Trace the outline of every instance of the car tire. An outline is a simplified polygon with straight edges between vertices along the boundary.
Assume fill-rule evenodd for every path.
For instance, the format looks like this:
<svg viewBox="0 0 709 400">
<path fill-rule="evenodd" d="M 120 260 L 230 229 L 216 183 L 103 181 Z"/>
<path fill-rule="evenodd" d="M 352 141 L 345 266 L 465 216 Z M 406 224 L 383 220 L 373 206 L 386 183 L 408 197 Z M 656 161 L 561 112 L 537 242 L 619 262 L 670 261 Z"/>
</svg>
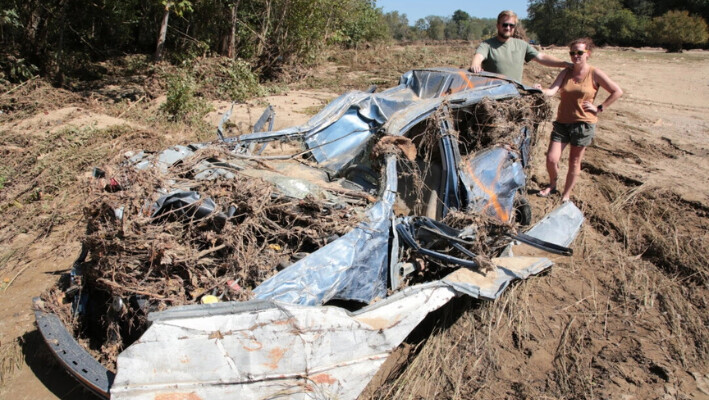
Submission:
<svg viewBox="0 0 709 400">
<path fill-rule="evenodd" d="M 531 224 L 532 220 L 532 213 L 531 206 L 528 201 L 526 197 L 520 196 L 519 195 L 515 197 L 514 204 L 514 222 L 520 225 L 527 226 Z"/>
</svg>

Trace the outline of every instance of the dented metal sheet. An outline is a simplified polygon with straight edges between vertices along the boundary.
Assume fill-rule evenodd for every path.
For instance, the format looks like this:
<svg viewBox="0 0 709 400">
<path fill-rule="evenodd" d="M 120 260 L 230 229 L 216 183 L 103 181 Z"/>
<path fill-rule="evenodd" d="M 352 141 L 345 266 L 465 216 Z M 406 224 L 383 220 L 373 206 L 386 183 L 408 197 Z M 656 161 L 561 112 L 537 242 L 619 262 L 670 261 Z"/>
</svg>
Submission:
<svg viewBox="0 0 709 400">
<path fill-rule="evenodd" d="M 399 345 L 427 314 L 443 306 L 455 296 L 464 295 L 480 298 L 496 298 L 511 282 L 540 272 L 551 265 L 547 258 L 511 256 L 492 259 L 497 268 L 486 274 L 464 268 L 458 269 L 442 280 L 406 288 L 385 299 L 353 313 L 337 307 L 311 307 L 267 301 L 258 301 L 179 307 L 163 312 L 149 314 L 153 324 L 140 339 L 118 357 L 118 373 L 111 389 L 111 399 L 153 399 L 171 396 L 189 396 L 194 399 L 270 398 L 283 397 L 298 399 L 356 399 L 394 348 Z M 565 226 L 570 221 L 576 221 L 580 211 L 569 203 L 542 223 L 549 226 L 565 225 L 564 233 L 556 236 L 556 240 L 568 241 L 578 233 L 579 225 Z"/>
<path fill-rule="evenodd" d="M 447 102 L 451 108 L 469 107 L 486 97 L 492 99 L 502 99 L 520 96 L 519 89 L 521 85 L 504 80 L 493 74 L 485 74 L 481 76 L 473 76 L 461 70 L 446 68 L 411 71 L 403 75 L 398 86 L 379 93 L 350 92 L 340 96 L 303 125 L 274 132 L 253 133 L 225 139 L 228 142 L 266 141 L 276 138 L 301 136 L 317 161 L 325 168 L 335 172 L 339 171 L 355 157 L 373 134 L 380 129 L 392 135 L 403 135 L 412 127 L 429 117 L 443 102 Z M 219 130 L 220 138 L 222 134 L 221 124 Z"/>
<path fill-rule="evenodd" d="M 512 83 L 506 83 L 477 89 L 465 90 L 443 97 L 423 99 L 398 112 L 389 119 L 381 129 L 392 135 L 402 135 L 409 131 L 412 127 L 426 119 L 432 115 L 445 100 L 452 109 L 467 107 L 480 101 L 485 97 L 495 100 L 516 97 L 520 96 L 517 85 Z"/>
<path fill-rule="evenodd" d="M 338 307 L 307 307 L 266 302 L 230 303 L 180 308 L 152 315 L 154 322 L 139 341 L 121 353 L 118 362 L 119 373 L 111 389 L 111 399 L 152 399 L 170 396 L 190 396 L 195 399 L 273 398 L 310 399 L 355 399 L 368 383 L 389 354 L 428 313 L 442 306 L 456 293 L 442 283 L 408 290 L 354 314 Z"/>
<path fill-rule="evenodd" d="M 390 218 L 397 188 L 396 157 L 392 155 L 387 158 L 385 181 L 385 190 L 379 201 L 368 210 L 366 220 L 350 232 L 287 268 L 254 289 L 255 298 L 275 300 L 289 303 L 305 305 L 317 305 L 333 299 L 355 300 L 367 303 L 386 294 L 389 234 L 391 229 L 391 222 Z"/>
<path fill-rule="evenodd" d="M 468 191 L 469 206 L 472 211 L 491 216 L 496 216 L 503 221 L 509 221 L 513 211 L 515 195 L 520 188 L 524 186 L 526 178 L 521 161 L 516 154 L 503 147 L 498 147 L 477 154 L 471 159 L 463 163 L 460 178 Z"/>
</svg>

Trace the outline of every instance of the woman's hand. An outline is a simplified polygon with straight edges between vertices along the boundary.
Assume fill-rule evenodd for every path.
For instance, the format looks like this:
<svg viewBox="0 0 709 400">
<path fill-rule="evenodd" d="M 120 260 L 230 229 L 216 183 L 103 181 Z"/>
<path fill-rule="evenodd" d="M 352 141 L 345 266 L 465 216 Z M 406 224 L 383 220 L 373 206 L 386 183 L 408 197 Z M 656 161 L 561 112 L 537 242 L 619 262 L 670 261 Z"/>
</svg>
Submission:
<svg viewBox="0 0 709 400">
<path fill-rule="evenodd" d="M 596 114 L 598 113 L 598 108 L 591 102 L 587 100 L 582 103 L 582 108 L 586 111 Z"/>
</svg>

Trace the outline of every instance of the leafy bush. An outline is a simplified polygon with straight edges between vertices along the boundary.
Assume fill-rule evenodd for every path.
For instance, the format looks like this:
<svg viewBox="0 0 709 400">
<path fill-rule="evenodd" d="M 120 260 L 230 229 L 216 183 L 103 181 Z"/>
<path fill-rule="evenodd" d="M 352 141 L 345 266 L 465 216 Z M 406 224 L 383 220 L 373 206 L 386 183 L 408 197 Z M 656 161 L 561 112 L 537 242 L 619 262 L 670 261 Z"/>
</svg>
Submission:
<svg viewBox="0 0 709 400">
<path fill-rule="evenodd" d="M 38 68 L 23 58 L 19 58 L 9 55 L 0 56 L 0 77 L 11 82 L 23 82 L 35 76 L 38 72 Z"/>
<path fill-rule="evenodd" d="M 189 75 L 183 73 L 172 75 L 167 75 L 167 101 L 160 106 L 160 110 L 167 115 L 168 120 L 177 122 L 178 121 L 189 122 L 202 117 L 209 111 L 209 107 L 202 99 L 195 96 L 195 83 L 193 78 Z"/>
<path fill-rule="evenodd" d="M 655 41 L 661 43 L 667 47 L 668 51 L 681 51 L 683 44 L 692 44 L 697 45 L 705 43 L 709 37 L 707 25 L 703 18 L 696 16 L 690 16 L 689 11 L 678 11 L 669 11 L 661 16 L 653 19 L 652 26 L 652 35 Z"/>
<path fill-rule="evenodd" d="M 217 86 L 217 92 L 220 97 L 227 97 L 234 101 L 243 101 L 250 97 L 261 96 L 266 93 L 259 83 L 257 75 L 251 70 L 251 66 L 246 62 L 242 60 L 223 59 L 223 61 L 219 67 L 219 71 L 221 76 L 217 77 L 220 81 Z"/>
</svg>

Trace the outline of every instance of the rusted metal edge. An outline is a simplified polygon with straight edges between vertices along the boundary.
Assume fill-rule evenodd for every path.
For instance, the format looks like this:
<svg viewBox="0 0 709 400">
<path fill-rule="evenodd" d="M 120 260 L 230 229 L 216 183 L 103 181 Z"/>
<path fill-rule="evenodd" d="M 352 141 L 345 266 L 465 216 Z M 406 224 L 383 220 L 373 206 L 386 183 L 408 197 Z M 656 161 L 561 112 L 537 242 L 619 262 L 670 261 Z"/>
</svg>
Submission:
<svg viewBox="0 0 709 400">
<path fill-rule="evenodd" d="M 41 334 L 49 349 L 67 372 L 86 388 L 99 397 L 105 399 L 110 399 L 109 391 L 116 375 L 104 367 L 76 342 L 57 315 L 41 311 L 35 310 L 36 323 Z M 35 297 L 34 302 L 38 301 Z"/>
</svg>

